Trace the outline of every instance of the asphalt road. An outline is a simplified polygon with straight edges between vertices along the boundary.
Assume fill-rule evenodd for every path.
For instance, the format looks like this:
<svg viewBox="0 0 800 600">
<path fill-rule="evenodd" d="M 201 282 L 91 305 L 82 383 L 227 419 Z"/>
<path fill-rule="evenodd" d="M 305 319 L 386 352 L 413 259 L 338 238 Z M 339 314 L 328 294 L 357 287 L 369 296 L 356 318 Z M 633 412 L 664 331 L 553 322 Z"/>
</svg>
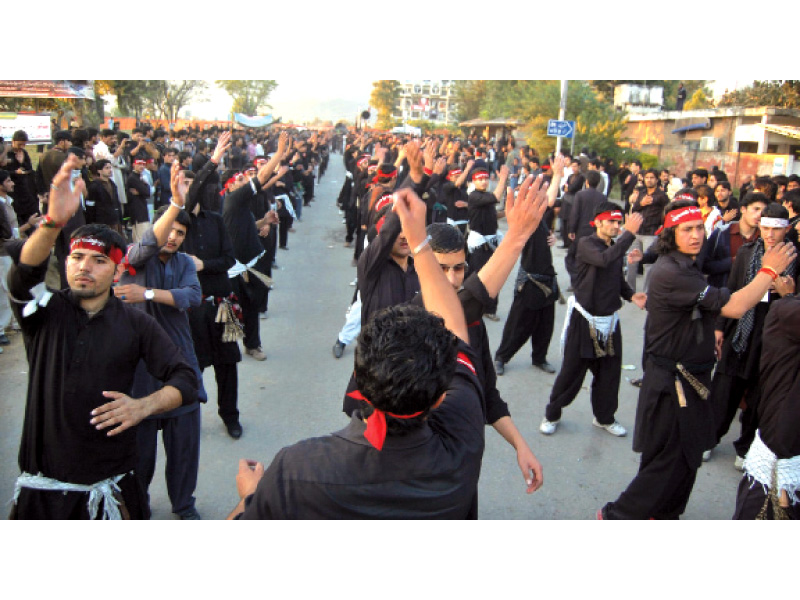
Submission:
<svg viewBox="0 0 800 600">
<path fill-rule="evenodd" d="M 216 389 L 212 369 L 206 371 L 204 381 L 210 400 L 203 410 L 200 473 L 196 494 L 198 510 L 205 519 L 223 519 L 237 503 L 235 477 L 240 457 L 269 462 L 279 449 L 304 438 L 322 435 L 345 427 L 347 420 L 340 406 L 352 367 L 353 351 L 349 346 L 340 361 L 330 353 L 353 295 L 352 249 L 343 248 L 344 226 L 335 202 L 345 176 L 340 154 L 333 154 L 328 171 L 317 188 L 315 201 L 304 209 L 302 223 L 295 223 L 296 233 L 290 234 L 288 251 L 278 251 L 279 270 L 274 272 L 275 288 L 271 294 L 268 319 L 261 321 L 262 342 L 269 360 L 259 363 L 245 356 L 239 366 L 240 393 L 239 404 L 244 434 L 238 442 L 230 438 L 216 412 Z M 628 438 L 616 438 L 593 426 L 589 399 L 590 373 L 577 399 L 565 411 L 557 433 L 549 438 L 537 432 L 555 377 L 531 367 L 529 349 L 523 348 L 506 367 L 506 374 L 498 379 L 498 388 L 509 405 L 515 423 L 543 465 L 545 486 L 533 495 L 527 495 L 512 447 L 488 427 L 479 492 L 481 519 L 594 519 L 596 510 L 624 490 L 637 471 L 639 458 L 630 447 L 638 390 L 625 381 L 642 375 L 639 366 L 645 312 L 626 304 L 621 313 L 624 343 L 623 363 L 637 368 L 623 371 L 617 420 L 630 429 Z M 16 333 L 0 358 L 0 501 L 10 500 L 18 473 L 17 456 L 26 392 L 27 364 L 20 335 Z M 741 474 L 733 468 L 735 454 L 731 445 L 738 428 L 736 423 L 710 462 L 701 467 L 684 519 L 729 519 L 733 512 L 736 490 Z M 153 519 L 173 519 L 163 477 L 163 452 L 160 447 L 159 464 L 150 490 Z M 498 312 L 502 322 L 486 322 L 493 352 L 498 347 L 512 298 L 513 275 L 501 293 Z M 561 365 L 558 344 L 566 306 L 557 305 L 556 327 L 548 358 L 557 369 Z M 563 289 L 567 287 L 563 250 L 554 249 L 554 260 Z"/>
</svg>

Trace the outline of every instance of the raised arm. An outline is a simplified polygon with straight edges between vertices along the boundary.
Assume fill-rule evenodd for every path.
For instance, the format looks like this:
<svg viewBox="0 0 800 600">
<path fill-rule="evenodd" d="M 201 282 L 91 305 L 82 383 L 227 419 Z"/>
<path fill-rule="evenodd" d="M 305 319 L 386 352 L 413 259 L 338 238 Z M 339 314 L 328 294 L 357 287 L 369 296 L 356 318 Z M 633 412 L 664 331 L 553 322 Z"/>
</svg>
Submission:
<svg viewBox="0 0 800 600">
<path fill-rule="evenodd" d="M 523 182 L 516 199 L 510 193 L 506 201 L 506 217 L 508 224 L 508 230 L 502 241 L 487 263 L 479 272 L 478 276 L 491 297 L 496 298 L 514 267 L 528 239 L 536 231 L 547 208 L 547 184 L 542 184 L 544 178 L 540 175 L 534 180 L 531 175 Z"/>
<path fill-rule="evenodd" d="M 797 253 L 793 243 L 788 242 L 778 244 L 770 250 L 766 251 L 762 259 L 762 269 L 748 285 L 731 295 L 730 300 L 721 309 L 721 316 L 734 319 L 739 319 L 751 308 L 755 306 L 767 292 L 773 283 L 786 269 L 796 257 Z"/>
<path fill-rule="evenodd" d="M 469 344 L 468 330 L 461 303 L 454 289 L 445 276 L 428 242 L 426 230 L 426 205 L 413 191 L 406 189 L 396 191 L 394 209 L 398 215 L 403 226 L 403 231 L 413 252 L 415 268 L 418 274 L 424 306 L 430 312 L 443 317 L 447 328 L 464 342 Z"/>
<path fill-rule="evenodd" d="M 43 225 L 36 229 L 25 243 L 21 251 L 19 263 L 23 265 L 38 266 L 48 259 L 62 228 L 79 209 L 81 195 L 86 195 L 86 187 L 82 177 L 75 180 L 74 189 L 70 189 L 71 172 L 78 168 L 78 158 L 73 154 L 69 154 L 59 170 L 52 180 L 48 205 L 48 213 Z"/>
</svg>

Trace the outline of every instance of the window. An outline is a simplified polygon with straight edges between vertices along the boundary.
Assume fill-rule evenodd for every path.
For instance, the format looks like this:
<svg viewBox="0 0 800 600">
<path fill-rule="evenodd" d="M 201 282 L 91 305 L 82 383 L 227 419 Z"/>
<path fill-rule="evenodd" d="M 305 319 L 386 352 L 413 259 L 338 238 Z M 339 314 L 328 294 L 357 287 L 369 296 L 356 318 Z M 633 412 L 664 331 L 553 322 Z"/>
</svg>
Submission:
<svg viewBox="0 0 800 600">
<path fill-rule="evenodd" d="M 737 151 L 743 153 L 757 153 L 758 149 L 758 142 L 739 142 Z"/>
</svg>

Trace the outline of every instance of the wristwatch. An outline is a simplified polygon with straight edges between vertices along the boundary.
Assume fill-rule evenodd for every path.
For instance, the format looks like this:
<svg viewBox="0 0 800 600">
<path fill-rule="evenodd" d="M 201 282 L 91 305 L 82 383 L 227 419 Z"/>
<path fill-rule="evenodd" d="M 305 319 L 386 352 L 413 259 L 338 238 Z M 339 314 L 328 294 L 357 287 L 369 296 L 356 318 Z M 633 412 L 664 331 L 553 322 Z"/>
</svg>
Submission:
<svg viewBox="0 0 800 600">
<path fill-rule="evenodd" d="M 153 289 L 148 289 L 144 292 L 144 296 L 145 300 L 151 301 L 155 298 L 155 293 Z"/>
</svg>

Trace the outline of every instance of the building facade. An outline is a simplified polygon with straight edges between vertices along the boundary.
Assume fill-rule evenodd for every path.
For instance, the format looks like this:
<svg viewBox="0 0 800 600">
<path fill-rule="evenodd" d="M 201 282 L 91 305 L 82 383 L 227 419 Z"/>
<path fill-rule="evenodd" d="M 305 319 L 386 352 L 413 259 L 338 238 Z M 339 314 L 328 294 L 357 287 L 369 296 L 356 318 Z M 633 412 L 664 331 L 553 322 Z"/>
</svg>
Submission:
<svg viewBox="0 0 800 600">
<path fill-rule="evenodd" d="M 401 80 L 401 89 L 398 102 L 393 113 L 392 118 L 404 121 L 423 119 L 444 125 L 451 124 L 456 121 L 455 106 L 455 80 Z"/>
</svg>

